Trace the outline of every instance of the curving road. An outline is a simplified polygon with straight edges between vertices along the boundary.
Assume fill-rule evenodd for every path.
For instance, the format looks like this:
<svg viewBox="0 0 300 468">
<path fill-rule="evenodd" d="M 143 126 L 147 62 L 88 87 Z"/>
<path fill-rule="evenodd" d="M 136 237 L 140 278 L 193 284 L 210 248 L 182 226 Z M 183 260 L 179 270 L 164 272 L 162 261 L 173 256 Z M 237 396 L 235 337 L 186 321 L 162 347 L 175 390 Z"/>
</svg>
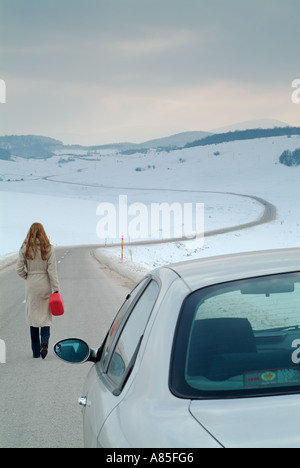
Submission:
<svg viewBox="0 0 300 468">
<path fill-rule="evenodd" d="M 234 196 L 252 199 L 264 207 L 262 215 L 258 218 L 252 221 L 245 223 L 237 225 L 226 227 L 204 232 L 204 237 L 209 237 L 233 232 L 247 229 L 269 223 L 276 220 L 277 216 L 277 208 L 272 204 L 266 200 L 256 196 L 246 195 L 227 192 L 211 192 L 203 191 L 197 193 L 208 193 L 232 195 Z M 191 239 L 184 237 L 178 237 L 176 238 L 163 239 L 129 242 L 131 243 L 127 245 L 135 246 L 144 245 L 152 244 L 150 245 L 159 244 L 170 243 L 174 243 L 182 241 L 191 241 Z M 114 247 L 122 244 L 113 244 Z"/>
<path fill-rule="evenodd" d="M 179 189 L 157 188 L 124 187 L 116 186 L 108 186 L 101 184 L 90 184 L 52 179 L 56 176 L 54 175 L 43 177 L 43 180 L 59 183 L 81 186 L 88 187 L 93 187 L 109 189 L 133 191 L 144 191 L 184 193 L 195 193 L 199 194 L 204 193 L 210 194 L 227 195 L 251 199 L 260 204 L 263 208 L 263 212 L 260 217 L 252 221 L 245 223 L 228 227 L 207 231 L 204 234 L 205 237 L 209 237 L 233 232 L 248 229 L 275 221 L 277 217 L 277 209 L 275 205 L 260 197 L 252 195 L 231 192 L 211 191 L 197 190 Z M 124 245 L 138 246 L 151 244 L 152 245 L 192 240 L 190 238 L 182 237 L 178 237 L 176 238 L 171 238 L 150 240 L 136 241 L 128 243 L 124 243 Z M 112 244 L 114 247 L 122 245 L 120 243 Z M 109 244 L 105 244 L 106 247 L 109 247 Z M 198 235 L 202 235 L 202 233 L 198 233 Z"/>
</svg>

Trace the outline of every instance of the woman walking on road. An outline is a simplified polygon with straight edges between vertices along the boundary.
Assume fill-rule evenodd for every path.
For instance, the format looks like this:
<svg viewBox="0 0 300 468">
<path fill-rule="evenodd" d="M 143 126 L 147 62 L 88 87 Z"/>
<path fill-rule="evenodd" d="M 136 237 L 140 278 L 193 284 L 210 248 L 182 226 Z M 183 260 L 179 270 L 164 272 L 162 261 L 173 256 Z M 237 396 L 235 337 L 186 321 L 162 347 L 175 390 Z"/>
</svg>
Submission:
<svg viewBox="0 0 300 468">
<path fill-rule="evenodd" d="M 44 360 L 47 355 L 50 332 L 50 327 L 52 324 L 52 316 L 49 307 L 49 297 L 51 293 L 59 291 L 59 285 L 57 273 L 56 260 L 53 249 L 43 227 L 40 223 L 33 223 L 19 252 L 19 256 L 17 264 L 17 274 L 26 280 L 26 307 L 27 323 L 30 327 L 32 349 L 34 358 L 39 358 L 41 355 Z"/>
</svg>

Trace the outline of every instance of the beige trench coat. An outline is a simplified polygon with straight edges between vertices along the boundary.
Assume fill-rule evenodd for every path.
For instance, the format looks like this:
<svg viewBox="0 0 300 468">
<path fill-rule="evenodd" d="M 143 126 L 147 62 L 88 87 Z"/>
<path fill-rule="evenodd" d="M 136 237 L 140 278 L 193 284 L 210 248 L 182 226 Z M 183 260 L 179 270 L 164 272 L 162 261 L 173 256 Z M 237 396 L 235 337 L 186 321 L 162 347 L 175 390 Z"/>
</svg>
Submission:
<svg viewBox="0 0 300 468">
<path fill-rule="evenodd" d="M 27 323 L 29 326 L 38 328 L 52 325 L 52 315 L 49 308 L 49 297 L 51 293 L 59 290 L 59 285 L 57 273 L 56 260 L 54 252 L 52 248 L 49 252 L 46 260 L 42 260 L 39 248 L 34 260 L 27 259 L 25 256 L 25 245 L 20 250 L 16 269 L 19 276 L 26 280 L 26 286 L 25 290 L 26 296 L 26 307 Z"/>
</svg>

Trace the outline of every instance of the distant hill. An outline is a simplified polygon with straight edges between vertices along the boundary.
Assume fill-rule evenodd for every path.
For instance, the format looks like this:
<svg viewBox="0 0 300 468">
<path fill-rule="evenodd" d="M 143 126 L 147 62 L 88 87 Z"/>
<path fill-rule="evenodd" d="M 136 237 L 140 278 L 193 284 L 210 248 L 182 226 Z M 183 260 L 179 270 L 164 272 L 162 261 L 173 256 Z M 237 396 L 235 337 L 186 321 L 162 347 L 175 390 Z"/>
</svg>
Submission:
<svg viewBox="0 0 300 468">
<path fill-rule="evenodd" d="M 54 151 L 63 147 L 63 143 L 61 141 L 51 138 L 42 136 L 28 135 L 20 136 L 14 135 L 9 136 L 4 136 L 0 137 L 0 159 L 10 159 L 11 156 L 16 156 L 24 158 L 28 158 L 43 159 L 52 157 L 54 155 Z"/>
<path fill-rule="evenodd" d="M 36 159 L 44 159 L 52 157 L 57 150 L 76 150 L 83 150 L 87 151 L 91 150 L 112 149 L 123 154 L 133 154 L 139 152 L 147 153 L 152 148 L 158 151 L 170 151 L 178 149 L 209 145 L 238 140 L 252 139 L 279 136 L 300 135 L 300 127 L 277 127 L 268 129 L 258 128 L 220 133 L 213 134 L 208 132 L 194 131 L 196 132 L 185 132 L 158 139 L 150 140 L 140 144 L 128 143 L 120 143 L 95 146 L 65 145 L 61 141 L 51 138 L 43 136 L 29 135 L 19 136 L 13 135 L 0 137 L 0 159 L 9 160 L 13 156 Z"/>
<path fill-rule="evenodd" d="M 149 149 L 154 149 L 158 151 L 170 151 L 180 149 L 186 145 L 187 143 L 195 141 L 196 139 L 200 140 L 212 134 L 210 132 L 195 131 L 191 132 L 184 132 L 166 137 L 157 139 L 150 140 L 140 144 L 136 144 L 122 151 L 122 154 L 126 154 L 128 155 L 138 153 L 136 152 L 147 153 Z"/>
<path fill-rule="evenodd" d="M 13 135 L 0 137 L 0 159 L 10 159 L 11 155 L 24 158 L 43 159 L 52 157 L 55 151 L 60 149 L 79 150 L 92 150 L 111 149 L 122 152 L 126 154 L 132 154 L 141 151 L 146 151 L 151 148 L 158 149 L 173 149 L 179 147 L 183 147 L 187 142 L 191 142 L 208 136 L 209 132 L 194 131 L 196 132 L 185 132 L 163 138 L 151 140 L 140 144 L 128 143 L 129 142 L 92 146 L 70 145 L 64 145 L 61 141 L 51 138 L 42 136 L 30 135 L 19 136 Z"/>
<path fill-rule="evenodd" d="M 274 119 L 256 119 L 252 120 L 240 122 L 227 126 L 222 127 L 211 130 L 211 133 L 215 134 L 218 133 L 224 133 L 233 132 L 239 130 L 243 130 L 258 129 L 258 128 L 265 129 L 269 129 L 277 127 L 289 127 L 288 123 Z"/>
<path fill-rule="evenodd" d="M 145 148 L 152 148 L 174 146 L 185 146 L 187 143 L 204 138 L 212 134 L 211 132 L 195 131 L 190 132 L 184 132 L 166 137 L 158 139 L 153 139 L 137 145 L 138 147 Z"/>
</svg>

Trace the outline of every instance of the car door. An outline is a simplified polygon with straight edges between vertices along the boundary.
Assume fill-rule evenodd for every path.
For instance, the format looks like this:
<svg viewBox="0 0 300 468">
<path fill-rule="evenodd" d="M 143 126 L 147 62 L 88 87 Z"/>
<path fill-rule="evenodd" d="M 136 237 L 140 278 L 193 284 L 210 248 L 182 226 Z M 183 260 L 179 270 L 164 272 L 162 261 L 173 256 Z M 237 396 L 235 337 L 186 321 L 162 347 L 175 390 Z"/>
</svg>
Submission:
<svg viewBox="0 0 300 468">
<path fill-rule="evenodd" d="M 93 367 L 88 377 L 86 387 L 87 405 L 84 414 L 84 431 L 85 447 L 98 447 L 98 436 L 108 416 L 120 403 L 124 397 L 130 376 L 136 360 L 147 324 L 159 293 L 159 284 L 151 277 L 146 277 L 133 291 L 126 299 L 111 327 L 104 344 L 100 361 Z"/>
</svg>

